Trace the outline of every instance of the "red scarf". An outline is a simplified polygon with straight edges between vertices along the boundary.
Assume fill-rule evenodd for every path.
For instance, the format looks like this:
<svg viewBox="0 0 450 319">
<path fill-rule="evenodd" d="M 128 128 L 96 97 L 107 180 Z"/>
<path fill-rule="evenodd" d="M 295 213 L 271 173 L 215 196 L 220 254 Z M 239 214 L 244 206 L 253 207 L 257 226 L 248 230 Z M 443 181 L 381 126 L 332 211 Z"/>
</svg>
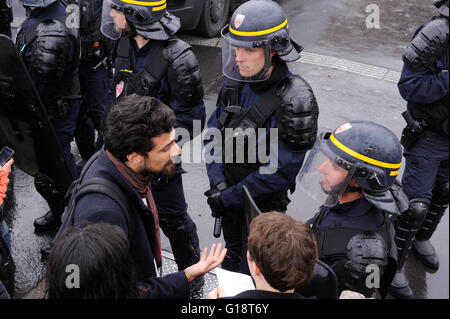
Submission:
<svg viewBox="0 0 450 319">
<path fill-rule="evenodd" d="M 159 225 L 159 219 L 156 204 L 153 197 L 151 192 L 151 188 L 152 176 L 145 176 L 139 173 L 135 172 L 115 157 L 106 149 L 106 154 L 111 161 L 124 178 L 129 182 L 138 193 L 141 197 L 146 199 L 147 205 L 150 209 L 153 215 L 155 223 L 156 239 L 156 249 L 155 258 L 157 266 L 160 267 L 162 258 L 161 257 L 161 247 Z"/>
</svg>

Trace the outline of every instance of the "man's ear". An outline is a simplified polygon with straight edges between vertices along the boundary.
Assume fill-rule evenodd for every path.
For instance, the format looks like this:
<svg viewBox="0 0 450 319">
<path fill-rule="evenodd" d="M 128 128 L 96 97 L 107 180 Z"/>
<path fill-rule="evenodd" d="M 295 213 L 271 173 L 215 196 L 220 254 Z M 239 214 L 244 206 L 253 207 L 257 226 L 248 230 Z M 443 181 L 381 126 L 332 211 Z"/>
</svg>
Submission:
<svg viewBox="0 0 450 319">
<path fill-rule="evenodd" d="M 141 165 L 139 164 L 143 163 L 144 159 L 143 155 L 136 152 L 134 152 L 132 153 L 127 155 L 127 160 L 131 165 L 135 166 L 136 165 Z"/>
<path fill-rule="evenodd" d="M 247 252 L 247 260 L 251 274 L 255 276 L 259 276 L 261 273 L 261 272 L 258 266 L 254 260 L 252 258 L 248 250 Z"/>
</svg>

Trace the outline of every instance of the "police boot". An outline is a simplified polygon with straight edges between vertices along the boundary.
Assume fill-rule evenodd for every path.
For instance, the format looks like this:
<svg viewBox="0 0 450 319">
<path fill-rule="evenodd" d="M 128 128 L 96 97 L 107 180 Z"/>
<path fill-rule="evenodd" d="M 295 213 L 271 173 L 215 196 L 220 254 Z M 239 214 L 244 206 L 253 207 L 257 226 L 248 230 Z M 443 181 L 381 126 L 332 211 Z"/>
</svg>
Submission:
<svg viewBox="0 0 450 319">
<path fill-rule="evenodd" d="M 427 213 L 429 205 L 429 201 L 425 199 L 416 198 L 411 200 L 410 199 L 409 208 L 402 215 L 394 217 L 392 221 L 395 229 L 395 241 L 397 248 L 397 253 L 398 257 L 397 262 L 397 272 L 390 286 L 389 293 L 394 297 L 403 299 L 412 298 L 413 294 L 409 286 L 409 282 L 404 273 L 404 265 L 411 249 L 415 236 Z"/>
<path fill-rule="evenodd" d="M 86 112 L 85 114 L 78 117 L 76 127 L 74 134 L 75 139 L 80 155 L 86 162 L 97 150 L 95 143 L 95 133 L 94 126 L 91 119 L 88 116 Z"/>
<path fill-rule="evenodd" d="M 430 241 L 430 239 L 445 212 L 448 207 L 449 201 L 448 197 L 449 195 L 449 182 L 444 183 L 437 183 L 433 190 L 433 193 L 429 210 L 423 222 L 421 227 L 417 233 L 415 242 L 413 244 L 413 250 L 415 253 L 417 258 L 426 266 L 434 270 L 439 269 L 439 259 Z"/>
<path fill-rule="evenodd" d="M 57 230 L 61 223 L 61 216 L 63 212 L 64 208 L 64 202 L 65 188 L 61 186 L 54 185 L 52 179 L 44 174 L 38 173 L 35 177 L 34 183 L 37 191 L 46 199 L 50 209 L 43 217 L 37 218 L 34 222 L 35 232 Z"/>
<path fill-rule="evenodd" d="M 389 293 L 394 297 L 398 299 L 409 299 L 413 298 L 413 292 L 410 287 L 408 279 L 407 279 L 405 274 L 404 267 L 400 268 L 396 273 L 389 289 Z"/>
</svg>

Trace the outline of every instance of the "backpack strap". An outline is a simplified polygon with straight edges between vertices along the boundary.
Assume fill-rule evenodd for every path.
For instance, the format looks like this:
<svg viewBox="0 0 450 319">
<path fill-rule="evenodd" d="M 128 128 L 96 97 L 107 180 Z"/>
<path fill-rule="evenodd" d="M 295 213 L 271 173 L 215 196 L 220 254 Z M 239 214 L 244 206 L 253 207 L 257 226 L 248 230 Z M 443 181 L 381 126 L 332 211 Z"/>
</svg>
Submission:
<svg viewBox="0 0 450 319">
<path fill-rule="evenodd" d="M 128 199 L 122 190 L 116 184 L 109 180 L 104 178 L 98 177 L 93 177 L 83 182 L 79 189 L 78 189 L 74 195 L 74 200 L 75 204 L 84 196 L 91 193 L 100 193 L 109 197 L 113 200 L 118 204 L 122 211 L 125 217 L 129 236 L 134 233 L 135 224 L 134 219 L 131 214 L 132 208 L 130 203 Z M 73 213 L 72 216 L 73 219 Z"/>
<path fill-rule="evenodd" d="M 88 179 L 86 182 L 83 181 L 87 171 L 96 160 L 99 157 L 100 151 L 91 156 L 81 171 L 79 177 L 71 185 L 65 196 L 65 201 L 67 204 L 62 219 L 62 224 L 52 243 L 54 243 L 64 231 L 74 225 L 74 214 L 77 202 L 85 195 L 89 193 L 101 193 L 111 198 L 119 205 L 125 216 L 129 235 L 135 232 L 135 222 L 130 214 L 132 209 L 126 197 L 121 189 L 112 182 L 106 179 L 98 177 Z"/>
</svg>

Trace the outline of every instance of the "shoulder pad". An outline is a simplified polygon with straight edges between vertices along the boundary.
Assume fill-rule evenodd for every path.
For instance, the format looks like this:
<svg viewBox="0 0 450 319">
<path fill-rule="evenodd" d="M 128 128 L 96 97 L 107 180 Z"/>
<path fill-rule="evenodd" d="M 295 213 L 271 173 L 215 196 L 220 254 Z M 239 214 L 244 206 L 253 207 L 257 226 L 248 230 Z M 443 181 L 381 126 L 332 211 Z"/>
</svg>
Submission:
<svg viewBox="0 0 450 319">
<path fill-rule="evenodd" d="M 54 19 L 48 19 L 50 20 L 45 20 L 40 23 L 36 30 L 37 34 L 36 33 L 37 37 L 48 36 L 57 36 L 64 37 L 68 35 L 67 32 L 66 28 L 63 23 L 58 20 Z"/>
<path fill-rule="evenodd" d="M 175 40 L 171 40 L 164 50 L 164 56 L 170 63 L 168 70 L 168 78 L 172 93 L 179 103 L 180 103 L 184 106 L 195 106 L 203 101 L 204 92 L 198 60 L 188 44 L 175 38 Z"/>
<path fill-rule="evenodd" d="M 178 57 L 184 52 L 191 49 L 191 46 L 187 43 L 186 42 L 175 37 L 171 37 L 167 42 L 164 49 L 163 54 L 165 58 L 171 62 L 175 60 Z"/>
<path fill-rule="evenodd" d="M 69 48 L 66 39 L 67 34 L 65 26 L 59 20 L 45 20 L 37 27 L 36 34 L 36 42 L 30 64 L 30 71 L 38 82 L 53 82 L 57 79 L 61 79 L 63 75 L 66 65 L 69 52 Z"/>
<path fill-rule="evenodd" d="M 316 140 L 317 132 L 317 124 L 319 111 L 317 101 L 311 87 L 303 78 L 298 75 L 294 75 L 283 80 L 277 92 L 277 96 L 281 99 L 281 105 L 276 111 L 277 126 L 280 131 L 281 139 L 282 143 L 288 150 L 296 152 L 302 151 L 306 151 L 312 148 Z"/>
<path fill-rule="evenodd" d="M 403 56 L 403 60 L 407 66 L 416 71 L 423 70 L 430 66 L 441 53 L 448 47 L 449 35 L 449 23 L 447 18 L 435 18 L 420 30 L 406 48 Z"/>
</svg>

